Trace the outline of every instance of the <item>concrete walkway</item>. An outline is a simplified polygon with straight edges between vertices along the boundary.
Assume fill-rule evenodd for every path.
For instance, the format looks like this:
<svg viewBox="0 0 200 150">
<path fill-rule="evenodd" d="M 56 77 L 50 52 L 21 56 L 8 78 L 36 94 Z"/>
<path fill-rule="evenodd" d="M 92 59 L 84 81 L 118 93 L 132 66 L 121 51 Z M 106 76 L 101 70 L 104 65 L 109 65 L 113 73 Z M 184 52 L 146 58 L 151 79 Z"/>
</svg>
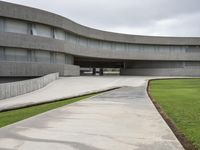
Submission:
<svg viewBox="0 0 200 150">
<path fill-rule="evenodd" d="M 106 76 L 104 77 L 69 77 L 61 78 L 51 83 L 45 87 L 36 91 L 22 95 L 15 97 L 2 100 L 0 100 L 0 111 L 7 109 L 17 108 L 20 107 L 35 104 L 62 99 L 81 95 L 90 93 L 104 90 L 116 87 L 127 86 L 137 86 L 147 81 L 150 77 L 126 77 L 114 76 L 112 77 Z"/>
<path fill-rule="evenodd" d="M 15 149 L 24 150 L 36 150 L 41 149 L 56 150 L 183 150 L 183 148 L 167 125 L 163 120 L 148 97 L 146 91 L 146 78 L 134 77 L 116 77 L 116 79 L 112 79 L 102 78 L 103 81 L 98 82 L 100 85 L 107 83 L 106 87 L 121 84 L 132 85 L 132 87 L 128 86 L 101 94 L 91 98 L 56 109 L 3 128 L 0 129 L 0 149 L 11 150 Z M 88 84 L 92 84 L 95 88 L 97 86 L 97 81 L 85 78 Z M 109 83 L 105 81 L 113 81 Z M 48 94 L 53 95 L 53 92 Z M 78 85 L 82 84 L 80 81 Z M 101 80 L 100 78 L 95 80 Z M 104 83 L 100 84 L 100 83 L 104 81 Z"/>
</svg>

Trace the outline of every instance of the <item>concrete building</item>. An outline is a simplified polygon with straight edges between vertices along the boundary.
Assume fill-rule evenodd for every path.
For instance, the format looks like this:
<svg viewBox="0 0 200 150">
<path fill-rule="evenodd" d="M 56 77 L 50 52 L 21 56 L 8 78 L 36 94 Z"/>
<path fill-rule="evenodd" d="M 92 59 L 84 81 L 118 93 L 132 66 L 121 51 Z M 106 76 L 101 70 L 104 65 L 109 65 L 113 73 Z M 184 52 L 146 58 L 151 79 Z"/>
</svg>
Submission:
<svg viewBox="0 0 200 150">
<path fill-rule="evenodd" d="M 61 16 L 37 9 L 0 1 L 0 76 L 13 77 L 42 76 L 54 72 L 59 72 L 61 76 L 74 76 L 80 74 L 80 67 L 101 68 L 120 68 L 121 75 L 160 75 L 193 76 L 200 76 L 200 38 L 180 37 L 163 37 L 141 36 L 114 33 L 102 31 L 83 26 Z"/>
</svg>

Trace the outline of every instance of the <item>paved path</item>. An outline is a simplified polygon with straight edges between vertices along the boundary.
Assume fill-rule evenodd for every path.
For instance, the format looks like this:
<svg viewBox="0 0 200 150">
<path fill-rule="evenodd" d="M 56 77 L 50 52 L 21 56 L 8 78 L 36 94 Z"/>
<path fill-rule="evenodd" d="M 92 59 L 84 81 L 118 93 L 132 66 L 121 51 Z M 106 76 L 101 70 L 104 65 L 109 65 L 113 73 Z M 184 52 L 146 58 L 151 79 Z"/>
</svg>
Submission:
<svg viewBox="0 0 200 150">
<path fill-rule="evenodd" d="M 146 92 L 146 79 L 144 78 L 126 77 L 128 78 L 119 78 L 113 81 L 109 86 L 113 86 L 117 81 L 118 85 L 126 82 L 133 87 L 128 86 L 101 94 L 94 97 L 53 110 L 48 112 L 25 120 L 9 126 L 0 129 L 0 149 L 11 150 L 15 149 L 24 150 L 36 150 L 40 149 L 55 150 L 184 150 L 172 132 L 157 111 L 152 103 L 149 99 Z M 87 84 L 94 84 L 94 80 L 91 79 Z"/>
<path fill-rule="evenodd" d="M 124 86 L 137 86 L 145 82 L 149 77 L 124 77 L 116 76 L 112 77 L 107 76 L 103 77 L 69 77 L 61 78 L 51 83 L 45 87 L 36 91 L 22 95 L 16 97 L 10 98 L 4 100 L 0 100 L 0 111 L 3 110 L 18 107 L 30 105 L 45 102 L 61 99 L 77 96 L 90 93 L 93 92 L 100 91 L 108 89 L 115 87 Z"/>
</svg>

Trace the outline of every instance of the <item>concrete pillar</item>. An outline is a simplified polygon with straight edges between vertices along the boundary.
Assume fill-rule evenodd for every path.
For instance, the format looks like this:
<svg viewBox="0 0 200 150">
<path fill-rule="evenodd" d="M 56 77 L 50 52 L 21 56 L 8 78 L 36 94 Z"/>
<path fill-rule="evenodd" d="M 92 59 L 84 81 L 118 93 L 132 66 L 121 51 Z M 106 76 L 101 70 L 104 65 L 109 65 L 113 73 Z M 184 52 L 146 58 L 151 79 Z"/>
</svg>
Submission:
<svg viewBox="0 0 200 150">
<path fill-rule="evenodd" d="M 96 75 L 96 68 L 93 68 L 92 71 L 92 75 Z"/>
<path fill-rule="evenodd" d="M 123 65 L 123 69 L 127 68 L 126 67 L 126 62 L 124 60 Z"/>
<path fill-rule="evenodd" d="M 102 76 L 103 76 L 103 68 L 100 68 L 100 70 L 99 75 Z"/>
</svg>

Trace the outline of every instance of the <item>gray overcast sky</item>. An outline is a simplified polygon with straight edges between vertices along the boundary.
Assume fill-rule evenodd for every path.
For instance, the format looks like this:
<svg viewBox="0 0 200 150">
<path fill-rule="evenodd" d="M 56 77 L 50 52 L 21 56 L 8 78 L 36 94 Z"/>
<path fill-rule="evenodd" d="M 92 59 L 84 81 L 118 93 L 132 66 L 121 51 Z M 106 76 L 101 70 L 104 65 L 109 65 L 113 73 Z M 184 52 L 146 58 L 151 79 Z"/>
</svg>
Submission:
<svg viewBox="0 0 200 150">
<path fill-rule="evenodd" d="M 98 29 L 109 31 L 132 34 L 147 35 L 177 36 L 200 36 L 200 0 L 4 0 L 8 2 L 16 3 L 41 9 L 49 11 L 63 16 L 83 25 Z"/>
</svg>

